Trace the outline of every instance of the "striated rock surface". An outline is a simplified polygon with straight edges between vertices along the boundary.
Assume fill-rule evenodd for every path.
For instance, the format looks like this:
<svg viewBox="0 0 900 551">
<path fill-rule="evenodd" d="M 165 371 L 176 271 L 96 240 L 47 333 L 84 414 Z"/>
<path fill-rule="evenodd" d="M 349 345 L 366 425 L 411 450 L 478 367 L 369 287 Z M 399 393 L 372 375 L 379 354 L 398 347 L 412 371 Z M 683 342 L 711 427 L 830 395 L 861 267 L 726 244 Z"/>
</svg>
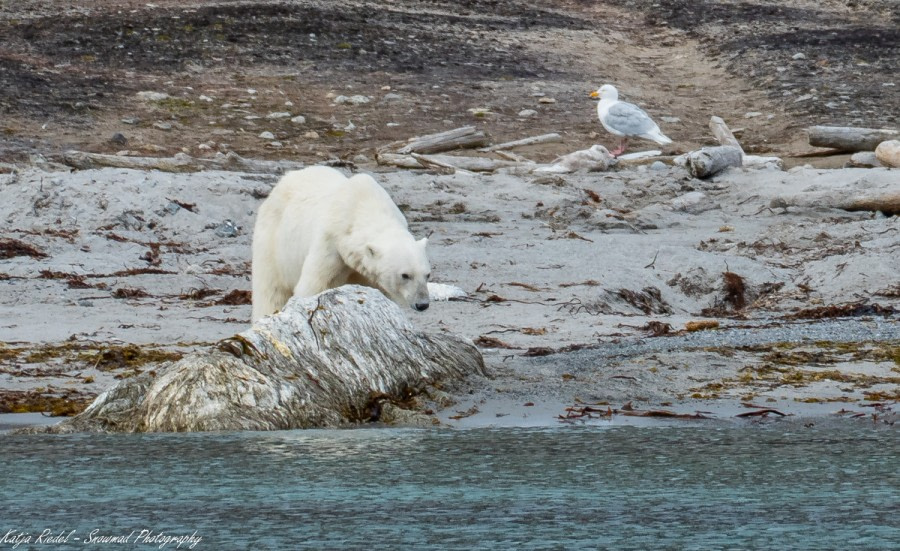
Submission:
<svg viewBox="0 0 900 551">
<path fill-rule="evenodd" d="M 402 402 L 425 390 L 429 384 L 459 380 L 471 374 L 485 374 L 482 356 L 472 343 L 453 335 L 424 333 L 414 329 L 399 307 L 372 288 L 346 286 L 309 298 L 292 298 L 281 313 L 261 319 L 251 329 L 219 342 L 215 348 L 164 366 L 154 375 L 149 372 L 124 381 L 102 394 L 82 413 L 55 426 L 27 430 L 38 432 L 141 432 L 243 430 L 270 430 L 341 426 L 376 418 L 380 402 Z"/>
</svg>

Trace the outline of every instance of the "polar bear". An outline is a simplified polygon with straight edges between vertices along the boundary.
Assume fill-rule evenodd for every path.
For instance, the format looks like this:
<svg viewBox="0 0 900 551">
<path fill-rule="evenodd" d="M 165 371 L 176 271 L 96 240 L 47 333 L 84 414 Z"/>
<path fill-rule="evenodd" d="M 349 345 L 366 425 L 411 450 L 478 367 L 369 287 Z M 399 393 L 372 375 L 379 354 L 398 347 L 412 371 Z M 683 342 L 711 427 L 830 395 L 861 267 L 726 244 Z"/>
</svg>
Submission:
<svg viewBox="0 0 900 551">
<path fill-rule="evenodd" d="M 260 207 L 255 224 L 252 247 L 252 321 L 280 310 L 293 295 L 307 297 L 350 282 L 377 288 L 398 304 L 423 312 L 430 305 L 427 284 L 430 274 L 430 266 L 426 253 L 427 237 L 416 241 L 408 230 L 407 221 L 384 189 L 370 175 L 360 174 L 348 178 L 334 168 L 315 166 L 285 174 Z"/>
</svg>

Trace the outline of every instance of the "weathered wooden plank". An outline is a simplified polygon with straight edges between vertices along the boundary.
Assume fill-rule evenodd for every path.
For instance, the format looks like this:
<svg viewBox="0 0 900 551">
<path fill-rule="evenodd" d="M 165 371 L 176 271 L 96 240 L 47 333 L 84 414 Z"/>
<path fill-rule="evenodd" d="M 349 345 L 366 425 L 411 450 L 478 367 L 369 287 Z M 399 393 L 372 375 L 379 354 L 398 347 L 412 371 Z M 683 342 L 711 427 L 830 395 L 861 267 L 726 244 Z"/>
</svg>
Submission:
<svg viewBox="0 0 900 551">
<path fill-rule="evenodd" d="M 503 143 L 482 148 L 478 151 L 488 152 L 511 149 L 518 147 L 548 143 L 553 143 L 562 141 L 562 137 L 557 133 L 549 133 Z"/>
</svg>

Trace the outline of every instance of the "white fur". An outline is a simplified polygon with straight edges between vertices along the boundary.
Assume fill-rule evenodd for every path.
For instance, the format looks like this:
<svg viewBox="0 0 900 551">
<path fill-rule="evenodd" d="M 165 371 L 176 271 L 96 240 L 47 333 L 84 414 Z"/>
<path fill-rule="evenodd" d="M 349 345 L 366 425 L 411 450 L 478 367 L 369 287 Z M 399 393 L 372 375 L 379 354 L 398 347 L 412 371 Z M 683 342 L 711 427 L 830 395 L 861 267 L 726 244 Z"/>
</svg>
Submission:
<svg viewBox="0 0 900 551">
<path fill-rule="evenodd" d="M 427 281 L 430 276 L 430 267 L 425 250 L 427 239 L 416 241 L 409 232 L 406 220 L 384 189 L 370 175 L 360 174 L 348 178 L 335 169 L 316 166 L 285 174 L 260 207 L 254 229 L 252 272 L 253 304 L 252 321 L 278 311 L 293 295 L 310 296 L 347 283 L 363 284 L 379 289 L 398 304 L 424 310 L 429 304 Z"/>
</svg>

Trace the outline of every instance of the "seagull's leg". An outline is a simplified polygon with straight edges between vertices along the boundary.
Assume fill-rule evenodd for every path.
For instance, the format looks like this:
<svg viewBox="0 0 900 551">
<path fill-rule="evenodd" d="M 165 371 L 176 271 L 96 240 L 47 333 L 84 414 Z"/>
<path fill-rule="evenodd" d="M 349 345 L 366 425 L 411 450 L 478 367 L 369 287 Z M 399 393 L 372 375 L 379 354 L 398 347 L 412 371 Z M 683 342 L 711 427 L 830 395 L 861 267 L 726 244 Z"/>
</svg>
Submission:
<svg viewBox="0 0 900 551">
<path fill-rule="evenodd" d="M 617 157 L 622 154 L 625 150 L 627 146 L 628 138 L 624 136 L 620 141 L 619 145 L 614 151 L 610 152 L 613 157 Z"/>
</svg>

